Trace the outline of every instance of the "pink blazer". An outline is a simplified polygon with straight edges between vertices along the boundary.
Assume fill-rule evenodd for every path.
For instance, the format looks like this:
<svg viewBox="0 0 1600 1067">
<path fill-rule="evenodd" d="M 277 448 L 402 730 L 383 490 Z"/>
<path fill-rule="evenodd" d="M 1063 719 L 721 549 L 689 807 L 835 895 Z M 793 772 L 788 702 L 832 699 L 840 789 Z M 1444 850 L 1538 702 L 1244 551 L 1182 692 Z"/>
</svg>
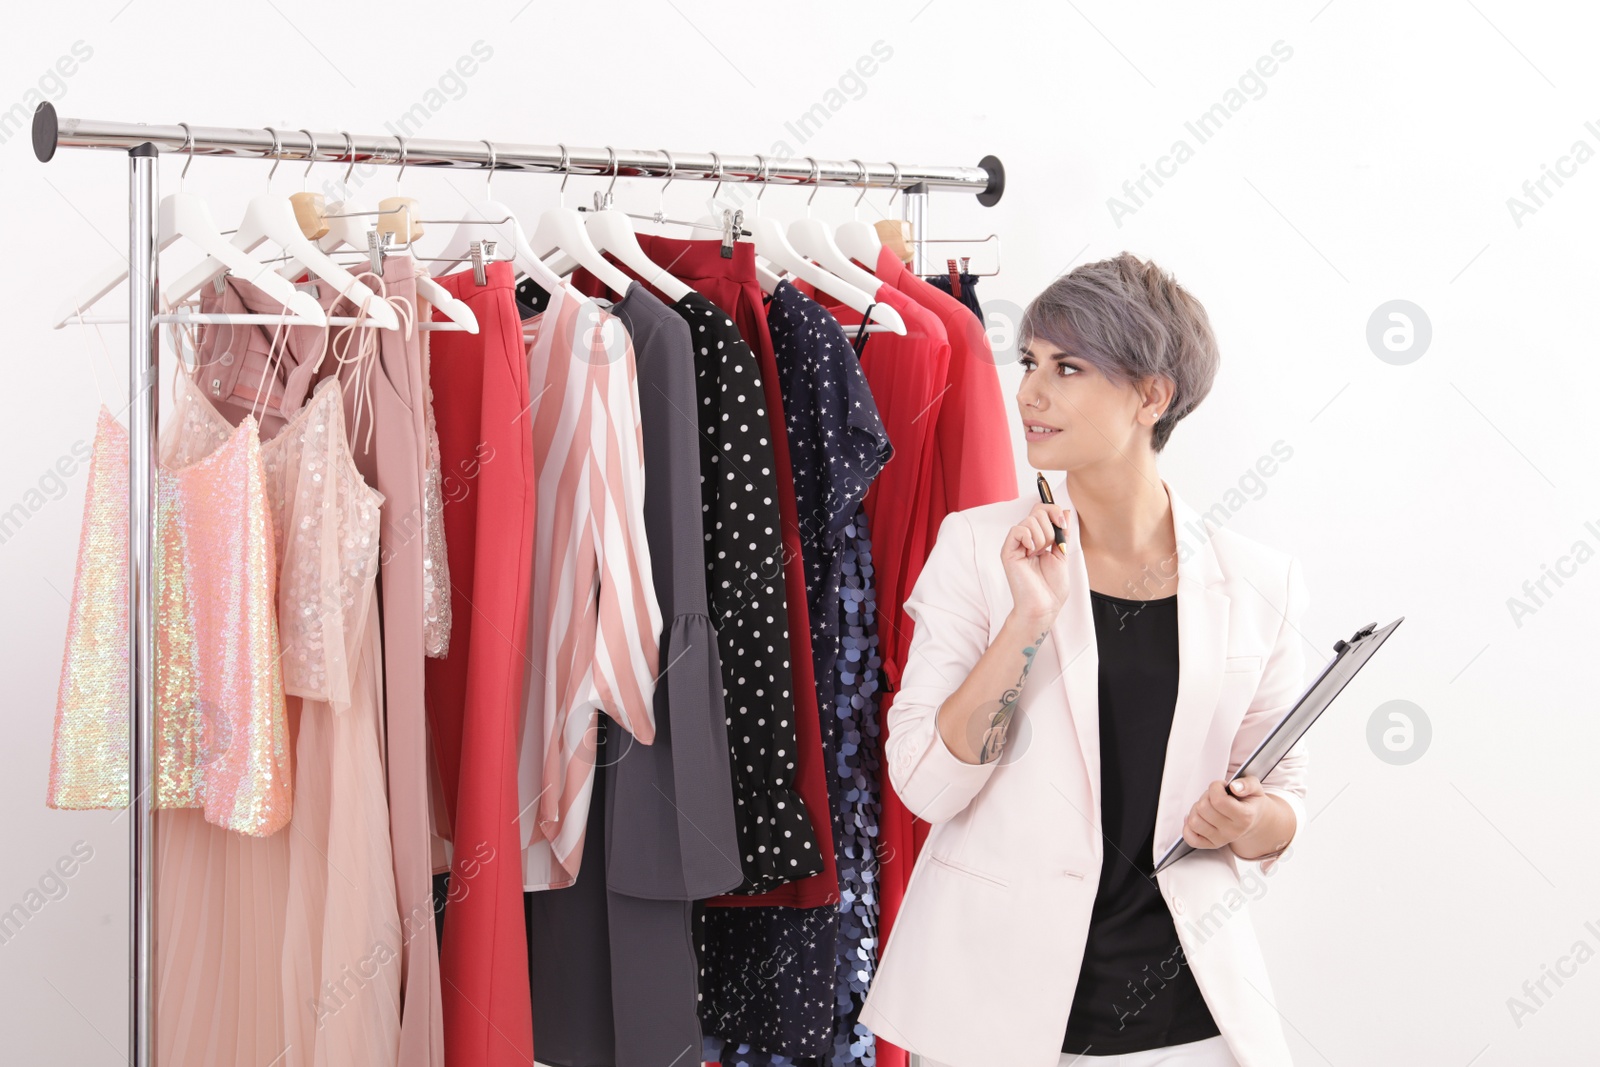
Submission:
<svg viewBox="0 0 1600 1067">
<path fill-rule="evenodd" d="M 885 763 L 893 785 L 909 810 L 932 824 L 860 1018 L 876 1035 L 950 1067 L 1056 1067 L 1080 968 L 1102 861 L 1099 803 L 1098 657 L 1076 511 L 1069 518 L 1069 597 L 1033 663 L 1002 759 L 980 767 L 955 758 L 935 729 L 935 712 L 986 650 L 1013 605 L 998 551 L 1007 530 L 1029 513 L 1036 496 L 949 513 L 906 606 L 916 624 L 908 663 L 886 720 Z M 1183 819 L 1209 783 L 1236 771 L 1308 683 L 1315 650 L 1300 629 L 1308 599 L 1297 559 L 1203 520 L 1163 481 L 1173 507 L 1178 546 L 1179 687 L 1158 805 L 1155 859 L 1181 836 Z M 1241 861 L 1225 848 L 1198 850 L 1156 876 L 1194 975 L 1222 1035 L 1242 1067 L 1277 1067 L 1291 1062 L 1240 880 Z M 1262 783 L 1294 809 L 1297 835 L 1305 825 L 1305 756 L 1303 740 Z M 1052 489 L 1057 503 L 1071 509 L 1065 474 Z M 1160 979 L 1153 970 L 1144 980 L 1150 996 L 1159 995 Z"/>
</svg>

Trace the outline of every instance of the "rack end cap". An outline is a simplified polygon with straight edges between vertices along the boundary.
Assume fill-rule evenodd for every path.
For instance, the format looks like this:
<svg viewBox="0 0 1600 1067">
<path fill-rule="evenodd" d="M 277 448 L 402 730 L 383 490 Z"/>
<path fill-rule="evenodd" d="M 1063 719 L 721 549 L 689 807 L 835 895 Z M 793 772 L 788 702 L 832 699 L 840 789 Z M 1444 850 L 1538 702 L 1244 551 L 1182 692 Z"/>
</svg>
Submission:
<svg viewBox="0 0 1600 1067">
<path fill-rule="evenodd" d="M 59 118 L 51 101 L 43 101 L 36 107 L 32 124 L 32 144 L 37 159 L 41 162 L 47 162 L 52 159 L 57 147 L 59 128 Z"/>
<path fill-rule="evenodd" d="M 1001 161 L 993 154 L 984 156 L 977 165 L 989 174 L 989 182 L 985 190 L 977 194 L 978 202 L 985 207 L 994 206 L 1000 199 L 1005 189 L 1005 172 Z"/>
</svg>

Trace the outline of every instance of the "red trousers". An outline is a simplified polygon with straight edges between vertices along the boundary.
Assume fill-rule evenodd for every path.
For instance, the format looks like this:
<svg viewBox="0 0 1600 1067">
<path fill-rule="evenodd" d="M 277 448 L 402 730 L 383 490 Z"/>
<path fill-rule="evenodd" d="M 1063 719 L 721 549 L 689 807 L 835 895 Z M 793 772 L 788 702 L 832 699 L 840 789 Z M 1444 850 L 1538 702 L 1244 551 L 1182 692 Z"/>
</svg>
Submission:
<svg viewBox="0 0 1600 1067">
<path fill-rule="evenodd" d="M 525 1067 L 533 1062 L 532 1014 L 524 917 L 517 778 L 533 541 L 534 476 L 526 359 L 509 263 L 499 262 L 487 266 L 487 285 L 476 286 L 471 270 L 444 277 L 439 282 L 472 309 L 481 332 L 432 332 L 429 360 L 439 447 L 453 619 L 448 659 L 427 661 L 427 701 L 435 756 L 454 846 L 440 962 L 447 1062 L 454 1067 Z"/>
</svg>

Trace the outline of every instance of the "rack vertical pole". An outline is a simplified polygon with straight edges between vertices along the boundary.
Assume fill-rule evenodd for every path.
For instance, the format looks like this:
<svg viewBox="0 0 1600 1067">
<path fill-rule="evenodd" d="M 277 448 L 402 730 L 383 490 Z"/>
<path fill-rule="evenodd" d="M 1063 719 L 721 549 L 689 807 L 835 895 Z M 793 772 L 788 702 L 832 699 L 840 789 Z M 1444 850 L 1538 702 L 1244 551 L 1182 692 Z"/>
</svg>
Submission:
<svg viewBox="0 0 1600 1067">
<path fill-rule="evenodd" d="M 144 142 L 129 150 L 129 529 L 128 533 L 129 705 L 130 889 L 129 1034 L 128 1061 L 131 1067 L 151 1067 L 155 1013 L 153 980 L 155 744 L 155 567 L 157 374 L 159 345 L 155 319 L 157 298 L 157 148 Z"/>
<path fill-rule="evenodd" d="M 912 260 L 910 266 L 913 273 L 920 277 L 928 273 L 926 258 L 925 238 L 927 231 L 927 216 L 928 186 L 920 182 L 906 188 L 902 196 L 903 208 L 903 218 L 911 222 L 912 236 Z"/>
</svg>

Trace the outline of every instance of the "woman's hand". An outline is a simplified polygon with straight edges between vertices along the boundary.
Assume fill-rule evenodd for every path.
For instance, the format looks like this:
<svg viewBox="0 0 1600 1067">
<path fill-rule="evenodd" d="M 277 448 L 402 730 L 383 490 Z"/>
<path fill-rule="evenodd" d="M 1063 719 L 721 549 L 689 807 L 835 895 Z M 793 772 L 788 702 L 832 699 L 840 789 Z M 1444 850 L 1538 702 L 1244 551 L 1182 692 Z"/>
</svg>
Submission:
<svg viewBox="0 0 1600 1067">
<path fill-rule="evenodd" d="M 1013 599 L 1013 614 L 1030 625 L 1045 629 L 1052 625 L 1067 597 L 1069 568 L 1064 553 L 1056 549 L 1052 523 L 1065 528 L 1068 522 L 1067 511 L 1059 506 L 1039 502 L 1023 521 L 1009 530 L 1001 549 L 1001 558 Z"/>
<path fill-rule="evenodd" d="M 1256 777 L 1246 775 L 1234 782 L 1231 789 L 1221 779 L 1211 782 L 1204 796 L 1194 804 L 1184 822 L 1183 839 L 1194 848 L 1219 848 L 1237 841 L 1256 827 L 1261 820 L 1266 806 L 1273 800 L 1264 790 Z"/>
</svg>

